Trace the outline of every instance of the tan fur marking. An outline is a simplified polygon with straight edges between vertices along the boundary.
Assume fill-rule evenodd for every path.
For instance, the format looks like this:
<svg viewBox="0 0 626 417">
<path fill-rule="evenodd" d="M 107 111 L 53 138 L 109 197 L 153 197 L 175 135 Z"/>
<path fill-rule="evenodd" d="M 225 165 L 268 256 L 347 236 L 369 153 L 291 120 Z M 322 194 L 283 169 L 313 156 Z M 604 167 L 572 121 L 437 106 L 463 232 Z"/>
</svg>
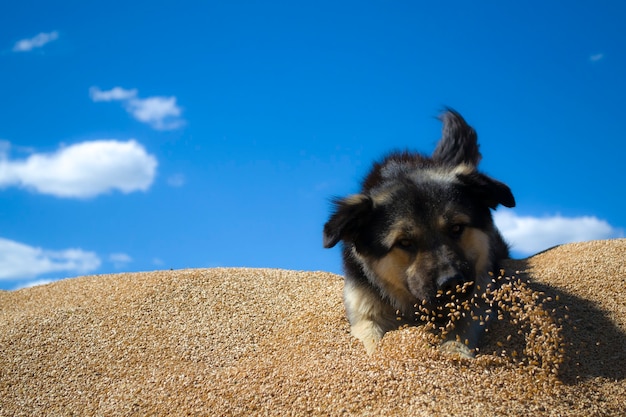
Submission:
<svg viewBox="0 0 626 417">
<path fill-rule="evenodd" d="M 376 205 L 381 205 L 386 203 L 392 199 L 395 192 L 401 187 L 395 186 L 388 186 L 381 190 L 371 196 L 372 199 Z"/>
<path fill-rule="evenodd" d="M 390 249 L 400 238 L 413 238 L 417 237 L 417 228 L 414 222 L 407 220 L 402 219 L 396 222 L 390 226 L 389 231 L 383 240 L 384 245 Z"/>
<path fill-rule="evenodd" d="M 476 276 L 484 275 L 486 273 L 489 266 L 489 239 L 488 235 L 479 229 L 471 228 L 467 228 L 463 234 L 460 241 L 461 246 L 463 249 L 468 260 L 469 260 L 475 265 Z"/>
<path fill-rule="evenodd" d="M 443 168 L 442 167 L 430 169 L 419 170 L 419 174 L 421 178 L 427 178 L 428 180 L 440 182 L 451 183 L 456 182 L 457 175 L 468 175 L 477 170 L 471 165 L 465 164 L 461 164 L 451 169 L 447 167 Z"/>
<path fill-rule="evenodd" d="M 476 169 L 473 165 L 465 164 L 458 164 L 451 172 L 455 175 L 457 175 L 462 174 L 467 175 L 472 173 L 476 171 Z"/>
<path fill-rule="evenodd" d="M 343 201 L 349 205 L 357 205 L 363 201 L 364 200 L 368 198 L 368 197 L 363 194 L 354 194 L 345 198 Z"/>
<path fill-rule="evenodd" d="M 410 266 L 411 258 L 409 254 L 402 250 L 393 248 L 387 255 L 380 259 L 373 262 L 373 269 L 377 276 L 383 281 L 385 289 L 390 297 L 398 301 L 403 305 L 407 306 L 411 306 L 414 300 L 414 296 L 409 291 L 406 285 L 406 269 Z"/>
<path fill-rule="evenodd" d="M 463 213 L 455 213 L 450 216 L 440 216 L 437 223 L 440 228 L 445 228 L 455 224 L 469 224 L 471 221 L 471 217 Z"/>
</svg>

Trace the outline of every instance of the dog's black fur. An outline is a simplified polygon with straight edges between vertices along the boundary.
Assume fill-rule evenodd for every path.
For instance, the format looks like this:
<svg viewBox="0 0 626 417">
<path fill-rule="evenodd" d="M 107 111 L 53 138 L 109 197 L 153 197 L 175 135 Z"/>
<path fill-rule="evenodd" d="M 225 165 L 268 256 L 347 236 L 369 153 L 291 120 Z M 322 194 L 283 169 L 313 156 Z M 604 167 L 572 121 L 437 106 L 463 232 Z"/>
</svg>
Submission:
<svg viewBox="0 0 626 417">
<path fill-rule="evenodd" d="M 508 248 L 493 223 L 491 211 L 499 205 L 514 207 L 515 200 L 508 186 L 478 171 L 477 166 L 481 158 L 476 133 L 457 112 L 448 108 L 439 119 L 443 122 L 442 136 L 431 157 L 409 152 L 394 152 L 375 165 L 364 180 L 360 194 L 334 200 L 334 210 L 324 228 L 324 247 L 329 248 L 342 241 L 345 276 L 344 302 L 352 334 L 363 342 L 368 353 L 372 353 L 384 333 L 408 321 L 397 318 L 414 318 L 421 304 L 433 305 L 446 303 L 445 291 L 449 293 L 461 286 L 470 287 L 468 294 L 478 300 L 491 280 L 490 274 L 498 270 L 500 260 L 508 257 Z M 472 357 L 483 329 L 469 318 L 457 325 L 444 344 L 445 349 Z"/>
</svg>

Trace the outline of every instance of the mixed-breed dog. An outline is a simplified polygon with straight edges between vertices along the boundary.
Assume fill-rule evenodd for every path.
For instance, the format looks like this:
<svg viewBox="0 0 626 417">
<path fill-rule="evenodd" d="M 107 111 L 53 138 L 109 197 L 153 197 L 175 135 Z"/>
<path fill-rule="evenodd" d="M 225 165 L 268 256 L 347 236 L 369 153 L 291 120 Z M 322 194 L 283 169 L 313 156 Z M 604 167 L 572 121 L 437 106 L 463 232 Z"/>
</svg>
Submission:
<svg viewBox="0 0 626 417">
<path fill-rule="evenodd" d="M 425 310 L 438 311 L 456 308 L 465 300 L 468 311 L 462 314 L 442 341 L 442 349 L 466 357 L 474 356 L 486 323 L 475 318 L 494 314 L 484 296 L 500 266 L 500 261 L 509 257 L 508 247 L 494 224 L 491 213 L 497 206 L 515 207 L 515 200 L 508 186 L 478 171 L 477 167 L 481 158 L 475 130 L 454 110 L 448 109 L 439 117 L 443 124 L 442 136 L 431 156 L 407 152 L 394 152 L 375 164 L 363 181 L 360 193 L 333 200 L 333 211 L 323 230 L 323 247 L 330 248 L 341 242 L 345 279 L 343 299 L 352 335 L 360 340 L 369 354 L 373 353 L 384 334 L 403 325 L 419 324 Z M 438 314 L 448 321 L 450 315 Z"/>
</svg>

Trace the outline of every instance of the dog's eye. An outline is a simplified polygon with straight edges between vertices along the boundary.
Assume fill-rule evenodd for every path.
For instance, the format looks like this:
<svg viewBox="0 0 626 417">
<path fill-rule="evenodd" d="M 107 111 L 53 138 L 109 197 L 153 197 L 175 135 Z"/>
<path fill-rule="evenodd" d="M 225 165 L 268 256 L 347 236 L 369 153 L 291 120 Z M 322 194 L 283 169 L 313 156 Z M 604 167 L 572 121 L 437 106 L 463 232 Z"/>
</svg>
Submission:
<svg viewBox="0 0 626 417">
<path fill-rule="evenodd" d="M 414 251 L 416 247 L 415 243 L 413 240 L 406 238 L 402 238 L 404 239 L 399 239 L 396 243 L 396 245 L 400 248 L 404 250 L 410 251 Z"/>
<path fill-rule="evenodd" d="M 450 234 L 453 238 L 457 238 L 461 236 L 464 231 L 466 226 L 462 224 L 454 224 L 450 229 Z"/>
</svg>

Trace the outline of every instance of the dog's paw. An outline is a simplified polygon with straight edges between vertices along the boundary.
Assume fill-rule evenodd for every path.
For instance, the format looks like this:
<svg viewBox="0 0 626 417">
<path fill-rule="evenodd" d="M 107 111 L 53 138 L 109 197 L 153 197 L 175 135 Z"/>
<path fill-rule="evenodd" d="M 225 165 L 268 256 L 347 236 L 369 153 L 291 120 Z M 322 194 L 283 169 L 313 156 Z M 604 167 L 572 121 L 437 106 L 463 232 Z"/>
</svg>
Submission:
<svg viewBox="0 0 626 417">
<path fill-rule="evenodd" d="M 441 351 L 447 354 L 454 354 L 458 355 L 462 358 L 473 359 L 475 356 L 474 352 L 465 344 L 455 340 L 451 340 L 443 343 L 440 347 Z"/>
<path fill-rule="evenodd" d="M 378 325 L 372 321 L 366 320 L 362 320 L 351 327 L 351 334 L 362 342 L 368 355 L 372 355 L 375 351 L 383 333 Z"/>
<path fill-rule="evenodd" d="M 364 339 L 362 341 L 366 351 L 367 355 L 371 356 L 376 351 L 378 343 L 378 341 L 373 339 Z"/>
</svg>

